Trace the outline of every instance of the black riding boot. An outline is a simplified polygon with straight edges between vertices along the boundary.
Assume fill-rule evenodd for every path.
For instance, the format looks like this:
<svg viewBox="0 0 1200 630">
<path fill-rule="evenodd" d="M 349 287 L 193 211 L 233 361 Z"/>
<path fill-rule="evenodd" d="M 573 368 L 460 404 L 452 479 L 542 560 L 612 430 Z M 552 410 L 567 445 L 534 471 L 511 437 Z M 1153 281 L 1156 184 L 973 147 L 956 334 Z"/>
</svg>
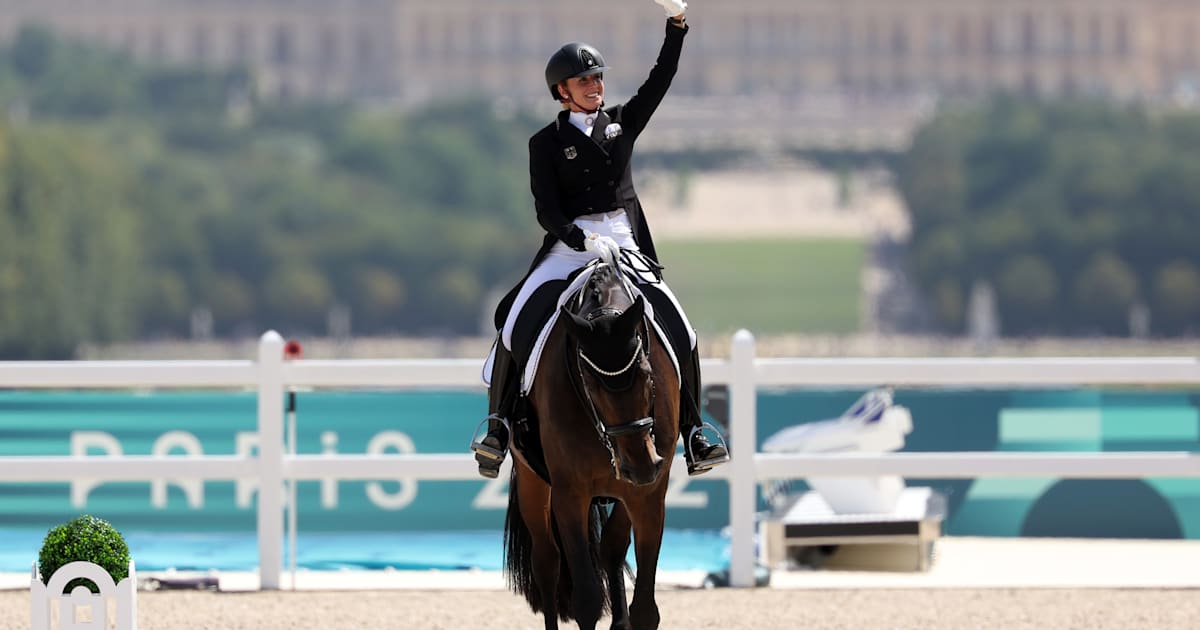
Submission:
<svg viewBox="0 0 1200 630">
<path fill-rule="evenodd" d="M 475 454 L 479 473 L 486 478 L 496 478 L 508 450 L 509 438 L 509 431 L 506 424 L 511 419 L 518 396 L 519 380 L 516 365 L 507 349 L 497 340 L 488 397 L 489 409 L 487 434 L 481 439 L 472 443 L 471 447 Z"/>
<path fill-rule="evenodd" d="M 711 445 L 702 431 L 703 423 L 700 410 L 701 399 L 700 363 L 697 349 L 693 349 L 689 360 L 681 365 L 683 388 L 681 395 L 686 398 L 681 401 L 681 415 L 680 422 L 681 434 L 684 440 L 684 452 L 689 476 L 699 475 L 718 465 L 727 463 L 730 458 L 727 448 L 721 443 Z"/>
</svg>

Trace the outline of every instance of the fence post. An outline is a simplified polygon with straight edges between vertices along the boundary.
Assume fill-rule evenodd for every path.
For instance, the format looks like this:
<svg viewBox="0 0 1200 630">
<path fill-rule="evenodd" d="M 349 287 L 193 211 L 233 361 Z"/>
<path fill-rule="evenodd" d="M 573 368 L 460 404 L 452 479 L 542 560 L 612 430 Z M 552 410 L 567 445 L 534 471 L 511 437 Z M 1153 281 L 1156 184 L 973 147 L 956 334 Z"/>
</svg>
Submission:
<svg viewBox="0 0 1200 630">
<path fill-rule="evenodd" d="M 730 536 L 730 585 L 734 587 L 751 587 L 755 585 L 755 523 L 757 486 L 754 460 L 757 452 L 756 417 L 755 340 L 749 331 L 742 329 L 735 333 L 731 344 L 730 405 L 730 440 L 731 456 L 729 480 Z"/>
<path fill-rule="evenodd" d="M 284 339 L 274 330 L 264 333 L 260 340 L 258 359 L 258 456 L 260 469 L 257 508 L 257 532 L 259 551 L 260 590 L 279 590 L 282 567 L 283 491 L 283 418 L 284 412 L 283 355 Z"/>
</svg>

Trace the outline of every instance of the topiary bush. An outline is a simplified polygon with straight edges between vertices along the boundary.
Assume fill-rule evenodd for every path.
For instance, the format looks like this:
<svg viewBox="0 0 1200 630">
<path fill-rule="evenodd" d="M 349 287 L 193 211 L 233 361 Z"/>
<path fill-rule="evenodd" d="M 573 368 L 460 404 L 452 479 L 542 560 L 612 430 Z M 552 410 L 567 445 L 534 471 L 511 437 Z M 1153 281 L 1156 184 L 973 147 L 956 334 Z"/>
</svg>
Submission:
<svg viewBox="0 0 1200 630">
<path fill-rule="evenodd" d="M 61 566 L 76 561 L 86 561 L 98 565 L 107 571 L 114 581 L 118 582 L 128 576 L 130 557 L 127 545 L 120 533 L 107 521 L 85 514 L 67 523 L 51 529 L 45 538 L 38 557 L 39 569 L 45 584 Z M 98 587 L 89 580 L 80 578 L 70 581 L 63 591 L 69 594 L 76 586 L 83 585 L 88 587 L 92 593 L 99 593 Z"/>
</svg>

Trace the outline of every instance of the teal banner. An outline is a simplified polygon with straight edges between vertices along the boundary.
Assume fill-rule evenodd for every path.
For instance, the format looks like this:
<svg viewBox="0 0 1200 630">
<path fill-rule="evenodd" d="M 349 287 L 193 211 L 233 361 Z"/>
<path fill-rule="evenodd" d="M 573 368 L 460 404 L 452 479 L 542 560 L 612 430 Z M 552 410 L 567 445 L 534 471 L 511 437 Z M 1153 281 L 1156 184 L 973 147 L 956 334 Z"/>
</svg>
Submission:
<svg viewBox="0 0 1200 630">
<path fill-rule="evenodd" d="M 257 448 L 255 393 L 6 392 L 0 394 L 0 455 L 173 455 L 180 456 L 254 454 Z M 151 482 L 95 482 L 82 479 L 71 483 L 0 484 L 0 526 L 47 527 L 86 511 L 106 519 L 121 529 L 199 531 L 255 531 L 255 480 L 232 482 L 164 479 Z M 298 453 L 307 454 L 467 453 L 472 433 L 486 412 L 486 399 L 481 393 L 464 391 L 414 392 L 297 392 L 295 417 Z M 507 505 L 507 481 L 433 481 L 403 478 L 372 481 L 341 481 L 330 479 L 297 484 L 298 528 L 304 532 L 500 530 Z M 728 491 L 725 482 L 683 479 L 673 480 L 669 498 L 668 527 L 717 529 L 728 521 Z"/>
<path fill-rule="evenodd" d="M 910 409 L 914 425 L 903 450 L 913 452 L 995 451 L 1196 451 L 1200 444 L 1200 395 L 1191 390 L 1002 390 L 926 389 L 896 391 L 895 402 Z M 1134 538 L 1200 538 L 1200 479 L 1069 480 L 1050 478 L 984 478 L 968 480 L 908 479 L 907 485 L 930 485 L 946 496 L 950 513 L 943 529 L 950 535 Z M 792 392 L 759 394 L 759 439 L 791 423 L 840 414 L 859 392 Z"/>
<path fill-rule="evenodd" d="M 897 390 L 894 401 L 911 409 L 915 429 L 907 438 L 905 451 L 1099 451 L 1196 450 L 1200 442 L 1200 396 L 1189 390 Z M 175 456 L 254 453 L 257 444 L 255 395 L 251 392 L 8 392 L 0 392 L 0 456 L 85 454 L 91 456 L 166 454 Z M 950 511 L 945 530 L 955 535 L 1200 538 L 1200 479 L 1084 480 L 986 478 L 974 480 L 908 479 L 908 485 L 931 485 L 947 496 Z M 208 482 L 164 478 L 153 482 L 0 484 L 0 527 L 46 528 L 86 511 L 106 519 L 122 530 L 239 532 L 255 530 L 255 482 Z M 320 391 L 297 393 L 296 426 L 300 453 L 464 453 L 487 404 L 480 391 Z M 499 530 L 506 505 L 506 482 L 391 479 L 364 482 L 327 479 L 298 484 L 298 522 L 302 532 Z M 758 440 L 794 424 L 836 417 L 861 395 L 861 390 L 772 390 L 759 393 Z M 728 489 L 723 481 L 676 479 L 668 500 L 668 528 L 717 530 L 728 523 Z"/>
</svg>

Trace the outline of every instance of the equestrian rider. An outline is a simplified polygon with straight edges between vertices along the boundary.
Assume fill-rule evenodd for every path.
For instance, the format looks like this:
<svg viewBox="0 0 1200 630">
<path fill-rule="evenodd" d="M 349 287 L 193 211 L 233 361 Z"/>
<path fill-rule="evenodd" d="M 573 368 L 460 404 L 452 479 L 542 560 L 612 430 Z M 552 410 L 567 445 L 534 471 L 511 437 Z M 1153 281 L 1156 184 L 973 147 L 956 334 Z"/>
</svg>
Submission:
<svg viewBox="0 0 1200 630">
<path fill-rule="evenodd" d="M 653 70 L 634 96 L 626 104 L 604 107 L 604 72 L 608 69 L 599 51 L 586 43 L 567 43 L 552 55 L 544 72 L 548 88 L 563 109 L 555 121 L 532 136 L 529 142 L 531 187 L 539 223 L 547 234 L 526 278 L 503 300 L 497 310 L 497 321 L 504 322 L 492 359 L 487 436 L 472 444 L 483 477 L 496 478 L 509 444 L 505 419 L 513 419 L 520 397 L 520 368 L 512 356 L 513 328 L 532 294 L 546 282 L 562 280 L 598 256 L 610 260 L 621 248 L 659 259 L 632 182 L 630 163 L 634 143 L 666 93 L 676 71 L 684 37 L 688 31 L 682 0 L 653 0 L 667 11 L 666 36 Z M 669 334 L 679 361 L 682 388 L 680 422 L 689 474 L 699 474 L 730 459 L 723 444 L 711 444 L 700 430 L 703 424 L 699 410 L 701 388 L 696 335 L 675 297 L 663 281 L 638 285 Z"/>
</svg>

